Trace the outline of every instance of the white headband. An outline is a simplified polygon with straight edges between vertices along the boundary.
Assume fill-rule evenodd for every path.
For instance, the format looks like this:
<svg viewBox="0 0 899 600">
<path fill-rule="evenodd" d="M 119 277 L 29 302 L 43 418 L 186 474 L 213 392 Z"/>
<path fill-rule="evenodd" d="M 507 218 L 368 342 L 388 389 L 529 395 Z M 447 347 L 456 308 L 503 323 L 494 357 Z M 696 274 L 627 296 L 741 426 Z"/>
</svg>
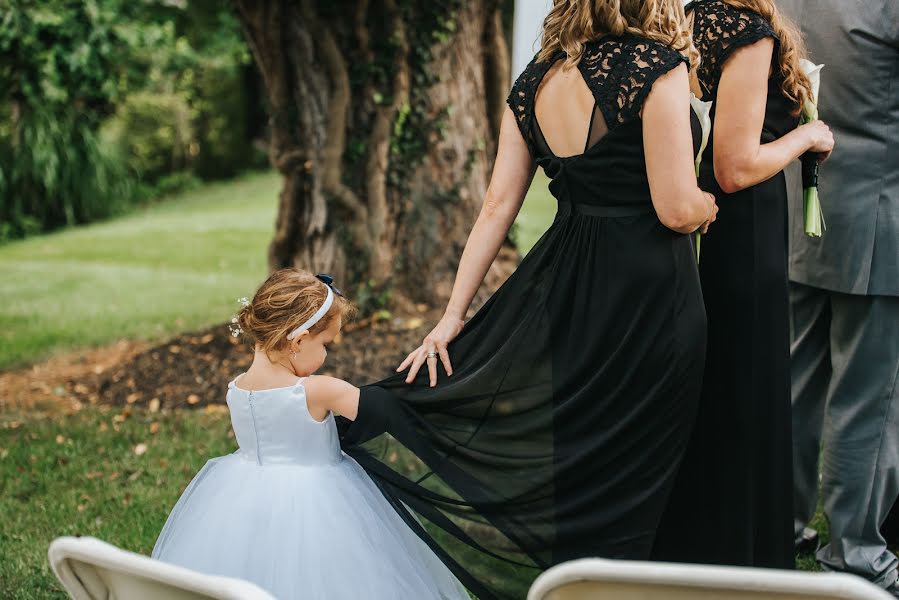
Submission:
<svg viewBox="0 0 899 600">
<path fill-rule="evenodd" d="M 297 337 L 300 333 L 309 329 L 317 323 L 327 314 L 333 303 L 334 298 L 334 294 L 329 285 L 328 290 L 327 296 L 323 304 L 314 315 L 301 325 L 292 331 L 287 336 L 287 340 L 292 340 Z"/>
</svg>

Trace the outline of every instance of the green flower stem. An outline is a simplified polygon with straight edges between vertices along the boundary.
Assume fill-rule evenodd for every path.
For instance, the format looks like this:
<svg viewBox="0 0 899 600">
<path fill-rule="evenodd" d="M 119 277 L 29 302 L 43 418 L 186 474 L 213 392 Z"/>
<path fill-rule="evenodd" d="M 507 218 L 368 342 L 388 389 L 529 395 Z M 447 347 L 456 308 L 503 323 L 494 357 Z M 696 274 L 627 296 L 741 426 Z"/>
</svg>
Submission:
<svg viewBox="0 0 899 600">
<path fill-rule="evenodd" d="M 821 237 L 823 232 L 823 217 L 819 200 L 817 187 L 804 188 L 803 199 L 804 225 L 805 232 L 808 236 L 817 237 Z"/>
</svg>

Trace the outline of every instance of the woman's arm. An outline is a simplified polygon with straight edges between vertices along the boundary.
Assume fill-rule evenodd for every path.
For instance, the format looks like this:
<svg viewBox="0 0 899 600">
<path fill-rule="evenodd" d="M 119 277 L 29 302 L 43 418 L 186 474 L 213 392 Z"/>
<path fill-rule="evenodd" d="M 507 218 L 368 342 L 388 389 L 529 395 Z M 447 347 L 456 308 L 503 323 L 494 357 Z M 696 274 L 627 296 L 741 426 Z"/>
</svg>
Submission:
<svg viewBox="0 0 899 600">
<path fill-rule="evenodd" d="M 655 210 L 661 222 L 670 229 L 683 233 L 693 232 L 713 220 L 717 209 L 713 196 L 699 189 L 695 173 L 690 116 L 689 83 L 686 65 L 682 64 L 657 79 L 644 103 L 642 114 L 645 161 L 651 196 Z"/>
<path fill-rule="evenodd" d="M 731 193 L 750 187 L 768 179 L 784 169 L 789 163 L 809 150 L 827 155 L 833 148 L 833 137 L 828 127 L 819 120 L 799 127 L 775 141 L 764 144 L 760 142 L 767 102 L 768 82 L 774 43 L 770 37 L 736 50 L 724 65 L 718 87 L 714 128 L 714 174 L 723 191 Z"/>
<path fill-rule="evenodd" d="M 507 108 L 504 113 L 500 132 L 497 156 L 483 206 L 468 239 L 459 264 L 451 296 L 442 319 L 419 348 L 409 354 L 396 371 L 401 371 L 411 366 L 406 381 L 411 384 L 425 360 L 429 351 L 437 352 L 448 375 L 452 375 L 452 366 L 446 349 L 448 344 L 461 331 L 465 315 L 477 291 L 499 251 L 520 209 L 535 172 L 536 166 L 518 127 L 511 109 Z M 436 385 L 436 360 L 429 360 L 428 364 L 431 386 Z"/>
</svg>

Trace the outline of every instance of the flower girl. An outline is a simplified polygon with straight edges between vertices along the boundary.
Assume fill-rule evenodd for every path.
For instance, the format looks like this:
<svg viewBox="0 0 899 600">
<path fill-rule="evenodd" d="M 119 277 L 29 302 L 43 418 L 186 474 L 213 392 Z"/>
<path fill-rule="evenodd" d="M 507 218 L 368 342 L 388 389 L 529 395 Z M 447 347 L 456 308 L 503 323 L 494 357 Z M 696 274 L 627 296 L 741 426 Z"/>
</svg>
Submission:
<svg viewBox="0 0 899 600">
<path fill-rule="evenodd" d="M 317 276 L 295 269 L 283 269 L 271 275 L 241 310 L 232 331 L 247 334 L 256 344 L 252 366 L 228 385 L 227 402 L 239 450 L 229 455 L 211 459 L 196 475 L 174 507 L 156 543 L 152 557 L 202 572 L 241 578 L 263 587 L 279 599 L 468 599 L 463 586 L 402 520 L 358 463 L 340 451 L 334 413 L 354 420 L 358 410 L 359 389 L 341 380 L 312 374 L 324 364 L 328 348 L 352 307 L 326 276 Z"/>
</svg>

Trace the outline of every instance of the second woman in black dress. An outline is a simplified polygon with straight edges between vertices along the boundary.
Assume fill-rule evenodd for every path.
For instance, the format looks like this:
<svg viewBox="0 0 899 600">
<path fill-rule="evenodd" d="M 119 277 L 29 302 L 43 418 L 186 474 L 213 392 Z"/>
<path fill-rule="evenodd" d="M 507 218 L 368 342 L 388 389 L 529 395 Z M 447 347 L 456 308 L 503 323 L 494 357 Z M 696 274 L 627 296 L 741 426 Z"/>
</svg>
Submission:
<svg viewBox="0 0 899 600">
<path fill-rule="evenodd" d="M 705 317 L 690 233 L 714 220 L 715 199 L 698 188 L 692 164 L 699 139 L 691 134 L 687 54 L 690 47 L 680 0 L 614 1 L 557 0 L 545 23 L 543 47 L 514 85 L 502 126 L 497 160 L 483 208 L 463 254 L 446 316 L 404 364 L 413 370 L 363 388 L 358 417 L 343 435 L 343 446 L 373 477 L 412 527 L 417 528 L 459 578 L 478 598 L 522 598 L 534 576 L 550 565 L 578 556 L 649 559 L 656 530 L 693 423 L 705 353 Z M 546 171 L 559 208 L 554 222 L 510 278 L 463 328 L 462 318 L 515 217 L 537 165 Z M 410 463 L 397 442 L 421 459 Z M 418 521 L 437 528 L 426 535 Z"/>
<path fill-rule="evenodd" d="M 802 51 L 798 36 L 777 12 L 772 0 L 699 0 L 686 7 L 702 62 L 696 73 L 702 100 L 713 100 L 713 132 L 702 163 L 700 185 L 716 194 L 720 208 L 717 225 L 703 238 L 700 272 L 708 320 L 708 344 L 702 393 L 695 430 L 656 543 L 654 557 L 667 560 L 783 568 L 794 567 L 793 534 L 787 245 L 787 198 L 783 167 L 806 152 L 829 153 L 834 141 L 826 126 L 819 122 L 797 128 L 799 109 L 809 93 L 808 82 L 798 66 Z"/>
</svg>

